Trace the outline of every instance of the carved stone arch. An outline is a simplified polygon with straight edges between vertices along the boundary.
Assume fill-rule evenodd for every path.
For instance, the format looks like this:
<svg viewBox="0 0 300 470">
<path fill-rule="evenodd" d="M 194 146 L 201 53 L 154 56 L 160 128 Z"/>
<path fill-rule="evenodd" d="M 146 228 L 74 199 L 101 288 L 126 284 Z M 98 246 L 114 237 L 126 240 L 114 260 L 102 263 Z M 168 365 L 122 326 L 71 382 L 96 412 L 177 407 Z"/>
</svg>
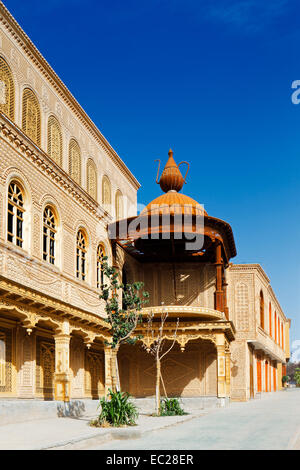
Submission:
<svg viewBox="0 0 300 470">
<path fill-rule="evenodd" d="M 40 200 L 39 203 L 42 209 L 42 214 L 46 206 L 51 206 L 54 210 L 58 225 L 63 225 L 62 212 L 59 201 L 53 196 L 50 194 L 44 194 Z"/>
<path fill-rule="evenodd" d="M 75 236 L 76 237 L 79 230 L 81 230 L 86 234 L 88 247 L 89 249 L 92 243 L 92 238 L 90 230 L 86 223 L 86 222 L 81 219 L 79 220 L 77 220 L 74 226 L 74 230 Z"/>
<path fill-rule="evenodd" d="M 41 146 L 41 110 L 39 100 L 35 92 L 30 86 L 26 86 L 23 90 L 22 95 L 22 129 L 24 132 L 36 145 Z"/>
<path fill-rule="evenodd" d="M 107 255 L 108 261 L 107 259 L 108 264 L 111 264 L 112 262 L 112 255 L 111 246 L 109 242 L 101 237 L 102 238 L 98 238 L 96 244 L 96 250 L 100 244 L 101 245 L 104 247 L 105 255 L 106 257 Z"/>
<path fill-rule="evenodd" d="M 16 107 L 15 102 L 16 102 L 15 89 L 16 91 L 15 83 L 15 79 L 11 68 L 8 62 L 3 56 L 1 52 L 0 59 L 0 111 L 7 115 L 10 120 L 15 121 L 15 111 Z"/>
<path fill-rule="evenodd" d="M 25 174 L 24 175 L 23 171 L 16 167 L 8 167 L 3 174 L 5 181 L 6 190 L 7 190 L 9 185 L 12 180 L 14 180 L 18 181 L 23 188 L 27 202 L 28 205 L 31 205 L 34 201 L 35 203 L 33 196 L 34 192 L 31 187 L 29 180 Z"/>
</svg>

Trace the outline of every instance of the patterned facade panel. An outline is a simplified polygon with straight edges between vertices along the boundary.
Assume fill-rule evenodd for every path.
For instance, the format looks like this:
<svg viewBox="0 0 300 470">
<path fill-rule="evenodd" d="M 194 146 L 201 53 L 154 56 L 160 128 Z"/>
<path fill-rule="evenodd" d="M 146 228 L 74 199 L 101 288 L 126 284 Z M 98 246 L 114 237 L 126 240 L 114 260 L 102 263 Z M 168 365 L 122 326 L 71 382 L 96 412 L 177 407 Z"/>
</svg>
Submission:
<svg viewBox="0 0 300 470">
<path fill-rule="evenodd" d="M 245 331 L 249 330 L 249 291 L 248 286 L 244 283 L 238 283 L 236 287 L 235 298 L 236 327 L 238 329 L 236 330 Z"/>
<path fill-rule="evenodd" d="M 104 373 L 104 356 L 103 352 L 99 351 L 92 351 L 86 351 L 85 358 L 85 394 L 93 399 L 97 399 L 104 395 L 105 384 Z"/>
<path fill-rule="evenodd" d="M 143 274 L 145 285 L 145 289 L 150 295 L 149 306 L 161 305 L 162 301 L 166 305 L 176 305 L 214 308 L 215 275 L 213 271 L 207 271 L 202 266 L 192 267 L 178 264 L 174 265 L 169 264 L 159 265 L 160 266 L 149 265 Z"/>
<path fill-rule="evenodd" d="M 54 399 L 54 384 L 55 362 L 55 345 L 53 340 L 53 342 L 48 339 L 38 336 L 37 335 L 36 344 L 36 393 L 46 399 Z"/>
<path fill-rule="evenodd" d="M 82 341 L 78 339 L 72 338 L 70 346 L 70 369 L 72 377 L 71 380 L 71 394 L 72 398 L 80 398 L 84 397 L 84 380 L 85 376 L 84 365 L 85 347 Z"/>
<path fill-rule="evenodd" d="M 216 352 L 213 346 L 206 342 L 202 343 L 197 342 L 188 344 L 184 353 L 181 352 L 179 346 L 175 345 L 171 352 L 161 362 L 162 382 L 161 393 L 164 394 L 164 386 L 169 397 L 181 396 L 186 397 L 209 396 L 217 396 L 217 377 Z M 121 388 L 127 390 L 133 395 L 137 397 L 146 397 L 155 395 L 156 371 L 155 358 L 139 346 L 123 346 L 119 353 L 119 361 Z"/>
<path fill-rule="evenodd" d="M 0 395 L 6 396 L 7 394 L 11 394 L 14 390 L 14 378 L 13 355 L 13 331 L 4 327 L 0 327 Z"/>
</svg>

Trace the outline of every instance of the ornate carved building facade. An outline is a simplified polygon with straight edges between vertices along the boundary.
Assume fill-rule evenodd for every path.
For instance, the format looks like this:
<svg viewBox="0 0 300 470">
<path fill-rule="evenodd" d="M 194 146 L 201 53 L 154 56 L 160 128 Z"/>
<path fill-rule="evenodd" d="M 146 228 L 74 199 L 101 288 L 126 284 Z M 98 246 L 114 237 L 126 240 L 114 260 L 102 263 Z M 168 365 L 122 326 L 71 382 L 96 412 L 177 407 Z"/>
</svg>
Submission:
<svg viewBox="0 0 300 470">
<path fill-rule="evenodd" d="M 204 248 L 190 254 L 183 250 L 181 243 L 166 241 L 158 228 L 156 243 L 144 243 L 142 237 L 119 236 L 119 220 L 136 220 L 138 182 L 4 6 L 0 3 L 0 315 L 0 398 L 31 398 L 48 399 L 99 398 L 111 386 L 115 376 L 113 352 L 104 345 L 110 335 L 103 304 L 99 299 L 102 259 L 104 254 L 129 281 L 142 280 L 150 294 L 150 303 L 143 313 L 151 309 L 159 319 L 162 309 L 168 308 L 169 321 L 165 339 L 171 338 L 176 318 L 181 318 L 176 345 L 163 364 L 166 388 L 169 395 L 229 397 L 244 401 L 260 392 L 281 389 L 282 368 L 289 356 L 289 324 L 272 290 L 268 279 L 259 265 L 233 265 L 229 260 L 236 255 L 233 236 L 229 223 L 208 216 L 197 202 L 179 194 L 182 176 L 171 154 L 160 185 L 166 194 L 152 202 L 163 206 L 172 219 L 173 235 L 178 232 L 174 224 L 177 208 L 182 216 L 182 208 L 187 205 L 191 208 L 192 226 L 198 216 L 204 218 Z M 138 345 L 121 347 L 118 357 L 122 387 L 136 396 L 151 396 L 154 392 L 154 366 L 149 354 Z M 148 220 L 153 213 L 150 205 L 140 216 Z M 115 230 L 117 235 L 112 241 L 108 230 Z M 143 343 L 151 340 L 144 334 Z"/>
</svg>

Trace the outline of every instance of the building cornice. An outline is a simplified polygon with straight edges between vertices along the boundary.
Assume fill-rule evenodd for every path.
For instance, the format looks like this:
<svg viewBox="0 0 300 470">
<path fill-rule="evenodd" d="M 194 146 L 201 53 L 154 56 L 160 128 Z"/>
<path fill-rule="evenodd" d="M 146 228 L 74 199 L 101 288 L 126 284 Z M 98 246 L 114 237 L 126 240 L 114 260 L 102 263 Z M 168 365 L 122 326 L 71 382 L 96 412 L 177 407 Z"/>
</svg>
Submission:
<svg viewBox="0 0 300 470">
<path fill-rule="evenodd" d="M 66 104 L 74 113 L 80 121 L 96 140 L 109 157 L 135 189 L 139 189 L 140 185 L 137 180 L 127 167 L 123 161 L 105 138 L 91 119 L 83 109 L 46 60 L 20 26 L 0 0 L 0 21 L 6 28 L 19 45 L 24 50 L 27 55 L 34 63 L 40 71 L 50 83 Z"/>
<path fill-rule="evenodd" d="M 26 287 L 16 282 L 14 282 L 0 275 L 0 299 L 10 303 L 13 305 L 18 305 L 20 309 L 43 315 L 56 315 L 59 320 L 60 321 L 67 318 L 83 322 L 91 327 L 99 327 L 107 332 L 110 330 L 110 325 L 101 317 L 97 315 L 69 305 L 28 287 Z"/>
<path fill-rule="evenodd" d="M 285 320 L 288 321 L 288 320 L 282 309 L 278 300 L 271 285 L 270 280 L 260 264 L 235 264 L 231 263 L 228 269 L 232 272 L 242 271 L 246 272 L 258 272 L 261 276 L 265 282 L 267 290 L 268 290 L 275 303 L 277 308 L 276 307 L 277 314 L 279 310 Z"/>
<path fill-rule="evenodd" d="M 0 136 L 19 153 L 33 164 L 49 178 L 51 178 L 56 185 L 79 204 L 99 220 L 103 220 L 107 224 L 113 219 L 98 203 L 59 166 L 41 149 L 34 144 L 27 135 L 23 133 L 21 129 L 7 118 L 3 113 L 0 113 Z"/>
</svg>

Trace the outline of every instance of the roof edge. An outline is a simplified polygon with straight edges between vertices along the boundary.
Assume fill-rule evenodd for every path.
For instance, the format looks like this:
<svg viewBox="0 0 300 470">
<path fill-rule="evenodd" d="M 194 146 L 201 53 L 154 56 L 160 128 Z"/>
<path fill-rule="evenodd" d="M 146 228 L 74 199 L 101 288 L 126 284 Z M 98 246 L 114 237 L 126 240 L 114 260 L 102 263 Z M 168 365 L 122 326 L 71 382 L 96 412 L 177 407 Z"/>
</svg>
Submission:
<svg viewBox="0 0 300 470">
<path fill-rule="evenodd" d="M 40 70 L 46 77 L 63 98 L 66 103 L 80 119 L 87 129 L 106 151 L 111 159 L 118 167 L 135 188 L 136 190 L 140 188 L 140 184 L 121 158 L 109 143 L 92 120 L 85 111 L 46 60 L 3 3 L 0 0 L 0 20 L 9 30 L 12 35 L 18 35 L 18 42 L 30 57 L 38 66 Z"/>
</svg>

